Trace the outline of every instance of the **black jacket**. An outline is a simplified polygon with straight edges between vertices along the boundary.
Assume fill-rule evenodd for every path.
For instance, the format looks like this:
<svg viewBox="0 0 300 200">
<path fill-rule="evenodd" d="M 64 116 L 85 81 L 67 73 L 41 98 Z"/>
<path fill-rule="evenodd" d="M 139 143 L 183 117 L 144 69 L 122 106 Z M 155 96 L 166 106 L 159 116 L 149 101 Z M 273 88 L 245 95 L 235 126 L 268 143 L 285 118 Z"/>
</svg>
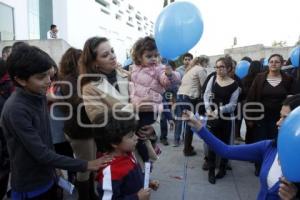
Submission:
<svg viewBox="0 0 300 200">
<path fill-rule="evenodd" d="M 74 171 L 85 171 L 87 168 L 87 161 L 77 160 L 64 156 L 56 154 L 53 149 L 49 117 L 47 109 L 47 103 L 46 96 L 42 95 L 35 95 L 28 92 L 21 88 L 17 88 L 15 92 L 8 99 L 5 104 L 3 111 L 1 122 L 4 134 L 6 139 L 10 158 L 11 172 L 11 185 L 13 190 L 20 192 L 32 191 L 33 190 L 48 184 L 54 179 L 54 169 L 59 168 Z"/>
</svg>

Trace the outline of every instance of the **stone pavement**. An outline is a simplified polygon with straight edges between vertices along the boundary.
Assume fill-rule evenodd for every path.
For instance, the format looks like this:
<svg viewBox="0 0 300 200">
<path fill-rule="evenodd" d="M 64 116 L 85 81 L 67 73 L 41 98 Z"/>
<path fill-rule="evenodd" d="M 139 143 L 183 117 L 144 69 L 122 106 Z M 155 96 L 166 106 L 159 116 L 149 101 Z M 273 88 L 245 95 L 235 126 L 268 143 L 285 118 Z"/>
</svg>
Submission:
<svg viewBox="0 0 300 200">
<path fill-rule="evenodd" d="M 159 160 L 154 164 L 154 168 L 151 177 L 160 181 L 160 186 L 159 190 L 151 193 L 151 199 L 156 200 L 192 200 L 196 199 L 217 200 L 255 200 L 259 190 L 259 179 L 254 176 L 254 167 L 252 163 L 240 161 L 231 161 L 232 171 L 227 171 L 227 175 L 222 179 L 218 179 L 215 185 L 210 184 L 207 180 L 208 177 L 207 172 L 202 170 L 203 156 L 203 141 L 195 135 L 193 145 L 198 155 L 191 157 L 184 157 L 182 152 L 183 148 L 183 144 L 179 147 L 173 147 L 172 144 L 165 146 L 159 144 L 163 152 L 161 155 Z M 184 179 L 184 174 L 186 170 L 186 182 Z M 185 171 L 185 163 L 187 167 Z M 174 140 L 170 139 L 171 143 Z M 185 186 L 185 193 L 184 190 L 184 184 Z"/>
</svg>

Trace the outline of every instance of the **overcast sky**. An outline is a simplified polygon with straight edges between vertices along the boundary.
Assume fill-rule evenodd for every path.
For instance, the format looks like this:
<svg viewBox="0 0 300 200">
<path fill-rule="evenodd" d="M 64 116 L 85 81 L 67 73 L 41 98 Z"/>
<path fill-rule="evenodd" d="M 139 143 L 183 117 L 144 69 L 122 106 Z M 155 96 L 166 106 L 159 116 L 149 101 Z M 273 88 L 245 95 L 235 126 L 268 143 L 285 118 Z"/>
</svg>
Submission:
<svg viewBox="0 0 300 200">
<path fill-rule="evenodd" d="M 294 45 L 299 38 L 300 34 L 300 0 L 187 0 L 197 6 L 201 13 L 204 24 L 204 32 L 201 39 L 193 50 L 194 53 L 211 55 L 222 54 L 225 48 L 231 48 L 235 35 L 237 38 L 237 46 L 242 46 L 256 44 L 263 44 L 267 46 L 271 46 L 273 41 L 287 41 L 288 45 Z M 138 8 L 148 16 L 152 17 L 154 22 L 161 11 L 163 6 L 163 0 L 128 0 L 131 2 Z"/>
</svg>

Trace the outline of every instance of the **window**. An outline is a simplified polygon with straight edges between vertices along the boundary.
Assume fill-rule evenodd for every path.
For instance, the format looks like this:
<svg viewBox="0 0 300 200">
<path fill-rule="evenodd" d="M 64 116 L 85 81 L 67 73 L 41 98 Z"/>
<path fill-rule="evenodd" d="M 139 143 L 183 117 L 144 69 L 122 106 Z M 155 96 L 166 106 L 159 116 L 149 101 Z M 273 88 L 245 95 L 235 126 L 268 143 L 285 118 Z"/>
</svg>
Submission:
<svg viewBox="0 0 300 200">
<path fill-rule="evenodd" d="M 142 17 L 137 13 L 135 17 L 136 17 L 137 20 L 142 20 Z"/>
<path fill-rule="evenodd" d="M 109 2 L 108 2 L 104 0 L 94 0 L 102 6 L 106 8 L 109 8 L 110 5 Z"/>
<path fill-rule="evenodd" d="M 121 20 L 122 19 L 121 15 L 117 14 L 116 13 L 116 18 L 117 20 Z"/>
<path fill-rule="evenodd" d="M 115 4 L 117 6 L 121 5 L 120 4 L 120 2 L 118 0 L 114 0 L 112 1 L 114 5 Z"/>
<path fill-rule="evenodd" d="M 106 13 L 104 14 L 110 15 L 110 13 L 107 9 L 103 8 L 101 8 L 101 12 Z"/>
<path fill-rule="evenodd" d="M 29 26 L 29 39 L 40 39 L 40 17 L 39 12 L 40 14 L 39 5 L 39 0 L 29 0 L 28 3 L 28 8 Z"/>
<path fill-rule="evenodd" d="M 0 4 L 0 41 L 7 40 L 13 40 L 15 39 L 14 24 L 14 17 L 13 8 L 1 3 Z"/>
<path fill-rule="evenodd" d="M 129 4 L 128 7 L 129 10 L 134 10 L 134 7 L 133 6 Z"/>
</svg>

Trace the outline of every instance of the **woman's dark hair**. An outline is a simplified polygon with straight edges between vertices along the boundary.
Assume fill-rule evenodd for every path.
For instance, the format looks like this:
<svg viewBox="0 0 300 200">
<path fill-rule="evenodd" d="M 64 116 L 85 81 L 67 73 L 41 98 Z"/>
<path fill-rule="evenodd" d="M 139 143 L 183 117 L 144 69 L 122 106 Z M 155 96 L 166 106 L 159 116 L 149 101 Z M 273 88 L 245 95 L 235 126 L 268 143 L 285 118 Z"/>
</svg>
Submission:
<svg viewBox="0 0 300 200">
<path fill-rule="evenodd" d="M 167 65 L 171 66 L 171 67 L 174 71 L 176 68 L 176 63 L 174 61 L 170 60 L 167 62 Z"/>
<path fill-rule="evenodd" d="M 298 107 L 299 105 L 300 107 L 300 94 L 296 94 L 298 95 L 293 95 L 288 97 L 283 101 L 282 105 L 285 106 L 289 106 L 291 111 Z"/>
<path fill-rule="evenodd" d="M 247 61 L 250 63 L 252 62 L 252 59 L 250 57 L 246 56 L 242 58 L 241 61 L 244 61 L 242 60 Z"/>
<path fill-rule="evenodd" d="M 82 53 L 82 50 L 71 47 L 64 53 L 60 62 L 59 74 L 60 78 L 61 79 L 62 79 L 68 75 L 77 76 L 78 76 L 79 71 L 78 66 L 78 62 L 80 57 Z"/>
<path fill-rule="evenodd" d="M 90 38 L 85 42 L 83 50 L 79 60 L 79 72 L 81 75 L 88 74 L 95 74 L 97 73 L 94 68 L 95 63 L 97 56 L 97 48 L 101 43 L 108 42 L 108 39 L 104 37 L 94 37 Z M 97 77 L 86 77 L 81 80 L 81 84 L 82 86 L 92 81 L 99 80 L 99 78 Z"/>
<path fill-rule="evenodd" d="M 292 111 L 299 106 L 300 106 L 300 94 L 295 95 L 289 96 L 283 101 L 282 106 L 289 106 L 291 111 Z M 276 148 L 277 144 L 277 138 L 279 136 L 276 136 L 276 138 L 273 140 L 273 144 Z"/>
<path fill-rule="evenodd" d="M 268 58 L 268 62 L 270 62 L 271 58 L 275 57 L 279 57 L 281 64 L 285 63 L 284 62 L 284 59 L 282 55 L 278 54 L 273 54 Z"/>
<path fill-rule="evenodd" d="M 249 68 L 247 76 L 245 78 L 249 77 L 254 79 L 257 74 L 261 72 L 262 66 L 260 61 L 255 60 L 251 62 Z"/>
<path fill-rule="evenodd" d="M 45 52 L 37 47 L 28 45 L 21 45 L 14 49 L 13 50 L 7 61 L 7 66 L 10 77 L 15 83 L 16 85 L 21 86 L 15 81 L 15 77 L 18 77 L 19 79 L 28 80 L 29 77 L 35 74 L 42 73 L 50 69 L 51 67 L 56 66 L 56 64 L 52 58 Z"/>
<path fill-rule="evenodd" d="M 115 112 L 114 115 L 110 114 L 109 113 L 108 119 L 109 119 L 107 124 L 104 129 L 105 129 L 103 136 L 103 140 L 104 150 L 110 152 L 114 150 L 112 146 L 113 144 L 116 145 L 120 144 L 122 140 L 122 138 L 132 131 L 134 134 L 137 128 L 137 122 L 133 113 L 125 112 Z"/>
<path fill-rule="evenodd" d="M 231 56 L 227 55 L 225 55 L 225 56 L 218 59 L 217 59 L 216 63 L 220 61 L 222 61 L 225 65 L 225 66 L 228 70 L 229 73 L 233 68 L 233 60 Z"/>
<path fill-rule="evenodd" d="M 248 74 L 242 79 L 243 87 L 242 94 L 245 95 L 245 98 L 248 94 L 248 92 L 253 82 L 253 81 L 258 73 L 260 73 L 262 69 L 262 65 L 260 61 L 255 60 L 251 62 L 249 67 Z"/>
<path fill-rule="evenodd" d="M 157 50 L 157 47 L 154 38 L 147 36 L 148 37 L 141 38 L 137 40 L 133 46 L 132 50 L 131 55 L 133 62 L 137 65 L 141 65 L 141 60 L 142 56 L 145 51 L 150 51 Z"/>
</svg>

